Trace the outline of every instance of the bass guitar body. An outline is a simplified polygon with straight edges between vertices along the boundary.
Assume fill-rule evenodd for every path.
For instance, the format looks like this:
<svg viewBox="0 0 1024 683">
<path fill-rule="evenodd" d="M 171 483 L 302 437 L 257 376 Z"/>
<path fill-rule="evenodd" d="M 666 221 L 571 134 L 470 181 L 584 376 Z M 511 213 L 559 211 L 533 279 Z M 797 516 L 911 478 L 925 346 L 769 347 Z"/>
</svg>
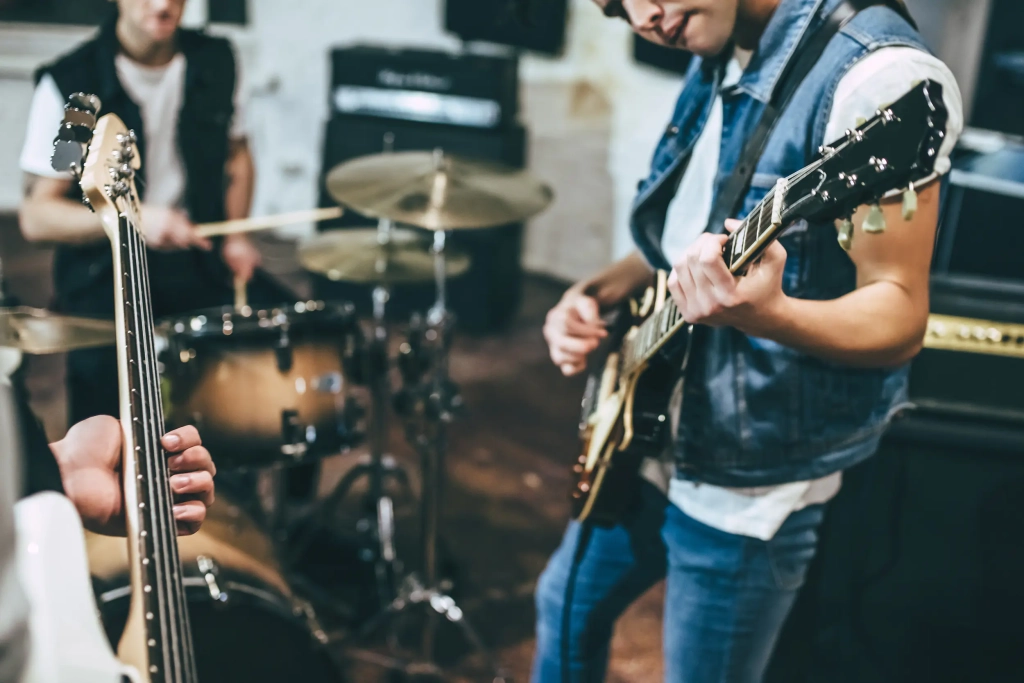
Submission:
<svg viewBox="0 0 1024 683">
<path fill-rule="evenodd" d="M 612 349 L 605 358 L 602 370 L 591 376 L 583 403 L 583 414 L 580 425 L 581 450 L 574 468 L 576 479 L 571 494 L 572 517 L 578 521 L 587 521 L 603 526 L 615 525 L 635 506 L 638 489 L 638 471 L 644 458 L 660 458 L 670 438 L 669 400 L 679 378 L 686 347 L 685 335 L 676 335 L 672 344 L 638 366 L 630 366 L 629 353 L 644 320 L 661 308 L 667 295 L 664 285 L 648 290 L 642 302 L 631 302 L 622 310 L 610 336 Z"/>
<path fill-rule="evenodd" d="M 77 511 L 68 499 L 50 491 L 21 500 L 14 508 L 19 542 L 18 557 L 19 575 L 30 605 L 29 627 L 31 636 L 30 657 L 24 683 L 120 683 L 124 681 L 140 682 L 137 672 L 119 661 L 111 650 L 100 622 L 89 576 L 83 532 Z"/>
</svg>

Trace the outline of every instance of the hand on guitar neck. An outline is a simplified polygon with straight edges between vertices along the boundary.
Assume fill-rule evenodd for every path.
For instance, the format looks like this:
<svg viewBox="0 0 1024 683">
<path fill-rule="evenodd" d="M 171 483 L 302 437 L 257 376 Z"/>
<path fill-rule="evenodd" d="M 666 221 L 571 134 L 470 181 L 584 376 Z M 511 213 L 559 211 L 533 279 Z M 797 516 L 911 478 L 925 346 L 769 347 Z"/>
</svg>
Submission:
<svg viewBox="0 0 1024 683">
<path fill-rule="evenodd" d="M 729 326 L 748 333 L 757 330 L 760 317 L 768 317 L 777 303 L 783 298 L 782 277 L 786 261 L 786 249 L 777 241 L 772 243 L 757 262 L 752 265 L 744 277 L 738 278 L 730 271 L 723 257 L 723 249 L 728 235 L 704 233 L 685 250 L 677 260 L 668 278 L 668 289 L 679 311 L 688 323 L 715 326 Z M 742 225 L 741 220 L 727 219 L 725 227 L 730 234 Z"/>
<path fill-rule="evenodd" d="M 121 482 L 122 432 L 119 420 L 109 416 L 96 416 L 73 425 L 64 439 L 50 445 L 58 464 L 66 494 L 81 515 L 83 524 L 88 530 L 109 535 L 125 535 L 123 486 Z M 208 451 L 203 447 L 197 430 L 190 426 L 175 430 L 163 436 L 161 443 L 169 457 L 170 485 L 175 497 L 174 514 L 180 536 L 196 533 L 205 518 L 207 506 L 213 503 L 215 466 Z"/>
</svg>

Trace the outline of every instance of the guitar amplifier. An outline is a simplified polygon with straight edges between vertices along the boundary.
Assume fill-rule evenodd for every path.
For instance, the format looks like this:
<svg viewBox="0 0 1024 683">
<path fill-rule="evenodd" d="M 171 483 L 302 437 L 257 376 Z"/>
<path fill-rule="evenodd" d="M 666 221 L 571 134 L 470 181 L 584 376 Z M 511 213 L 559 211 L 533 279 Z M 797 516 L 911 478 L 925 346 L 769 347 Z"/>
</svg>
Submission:
<svg viewBox="0 0 1024 683">
<path fill-rule="evenodd" d="M 920 412 L 934 416 L 989 420 L 1024 427 L 1024 284 L 975 277 L 935 275 L 932 279 L 932 309 L 923 349 L 912 365 L 910 377 L 910 398 Z"/>
<path fill-rule="evenodd" d="M 514 125 L 518 115 L 518 58 L 514 55 L 491 55 L 391 48 L 369 45 L 356 45 L 332 50 L 332 87 L 330 98 L 332 115 L 358 115 L 487 129 Z"/>
</svg>

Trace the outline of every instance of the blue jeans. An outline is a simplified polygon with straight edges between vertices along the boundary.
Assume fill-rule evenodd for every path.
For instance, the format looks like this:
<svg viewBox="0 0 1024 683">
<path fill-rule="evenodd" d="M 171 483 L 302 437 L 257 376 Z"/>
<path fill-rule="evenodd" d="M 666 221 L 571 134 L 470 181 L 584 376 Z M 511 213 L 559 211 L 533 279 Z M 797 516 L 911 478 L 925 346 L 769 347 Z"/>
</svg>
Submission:
<svg viewBox="0 0 1024 683">
<path fill-rule="evenodd" d="M 540 578 L 536 592 L 537 620 L 537 646 L 532 674 L 533 683 L 595 683 L 604 679 L 614 622 L 627 606 L 662 578 L 667 578 L 663 625 L 665 680 L 672 683 L 756 683 L 761 681 L 780 630 L 794 602 L 816 548 L 824 505 L 811 506 L 792 514 L 770 542 L 716 530 L 687 516 L 658 490 L 645 482 L 640 509 L 626 522 L 608 529 L 571 522 L 562 542 Z M 567 660 L 569 676 L 563 675 Z"/>
</svg>

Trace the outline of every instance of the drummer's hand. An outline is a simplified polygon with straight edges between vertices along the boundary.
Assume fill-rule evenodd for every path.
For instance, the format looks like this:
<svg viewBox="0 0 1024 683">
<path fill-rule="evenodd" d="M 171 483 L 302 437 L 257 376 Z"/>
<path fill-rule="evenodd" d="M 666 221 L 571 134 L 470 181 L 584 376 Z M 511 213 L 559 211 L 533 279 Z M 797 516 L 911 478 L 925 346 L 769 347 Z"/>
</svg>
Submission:
<svg viewBox="0 0 1024 683">
<path fill-rule="evenodd" d="M 100 534 L 125 535 L 123 490 L 121 478 L 122 434 L 120 422 L 111 416 L 96 416 L 75 424 L 62 440 L 50 445 L 59 465 L 66 494 L 76 507 L 86 528 Z M 216 469 L 208 451 L 200 445 L 200 438 L 195 428 L 188 426 L 171 432 L 163 437 L 161 443 L 169 455 L 170 484 L 176 498 L 174 513 L 180 535 L 195 533 L 205 518 L 207 506 L 214 501 L 214 476 Z"/>
<path fill-rule="evenodd" d="M 211 249 L 213 243 L 198 234 L 195 227 L 185 214 L 180 210 L 167 207 L 143 204 L 141 210 L 142 231 L 145 237 L 147 246 L 153 249 L 162 250 L 178 250 L 196 247 L 205 250 Z"/>
<path fill-rule="evenodd" d="M 606 325 L 600 316 L 599 306 L 597 300 L 572 287 L 563 296 L 561 300 L 547 315 L 543 331 L 545 339 L 548 344 L 551 359 L 560 369 L 564 375 L 571 376 L 577 374 L 585 369 L 587 356 L 597 348 L 600 343 L 607 335 Z"/>
<path fill-rule="evenodd" d="M 236 279 L 241 279 L 246 282 L 252 279 L 255 270 L 261 263 L 261 254 L 249 238 L 243 234 L 234 234 L 226 237 L 223 244 L 222 253 L 224 260 Z"/>
</svg>

